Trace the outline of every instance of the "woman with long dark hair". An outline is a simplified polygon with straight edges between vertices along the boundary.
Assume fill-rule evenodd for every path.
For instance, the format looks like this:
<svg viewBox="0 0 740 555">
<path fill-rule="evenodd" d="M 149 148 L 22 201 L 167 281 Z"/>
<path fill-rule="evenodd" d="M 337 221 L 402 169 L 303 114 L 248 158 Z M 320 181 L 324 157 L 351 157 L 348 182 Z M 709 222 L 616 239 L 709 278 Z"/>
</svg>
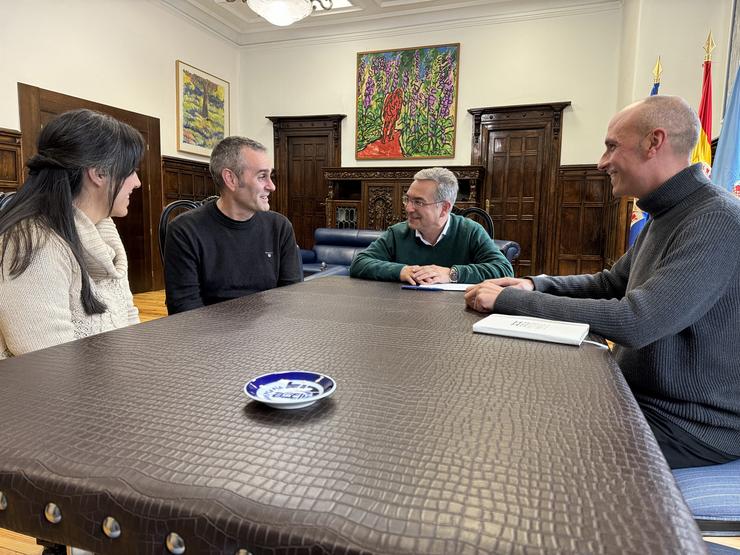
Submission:
<svg viewBox="0 0 740 555">
<path fill-rule="evenodd" d="M 0 359 L 9 357 L 139 322 L 128 281 L 128 262 L 119 234 L 111 218 L 127 215 L 130 192 L 141 185 L 136 170 L 143 156 L 145 144 L 141 134 L 130 126 L 104 114 L 84 109 L 64 113 L 45 125 L 39 137 L 38 153 L 28 161 L 29 178 L 0 213 Z"/>
</svg>

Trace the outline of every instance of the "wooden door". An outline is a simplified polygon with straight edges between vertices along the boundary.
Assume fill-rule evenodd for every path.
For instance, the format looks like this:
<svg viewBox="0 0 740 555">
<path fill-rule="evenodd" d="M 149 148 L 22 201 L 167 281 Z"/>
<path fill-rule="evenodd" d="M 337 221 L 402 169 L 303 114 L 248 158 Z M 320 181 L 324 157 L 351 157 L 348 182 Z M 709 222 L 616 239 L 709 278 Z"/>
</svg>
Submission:
<svg viewBox="0 0 740 555">
<path fill-rule="evenodd" d="M 489 138 L 487 166 L 488 177 L 484 188 L 485 208 L 492 216 L 496 238 L 514 240 L 518 242 L 521 248 L 521 252 L 516 264 L 517 275 L 531 275 L 534 268 L 540 268 L 543 255 L 540 233 L 539 218 L 542 212 L 541 204 L 546 194 L 543 190 L 544 142 L 544 129 L 515 129 L 503 131 L 491 131 Z"/>
<path fill-rule="evenodd" d="M 313 247 L 313 233 L 316 228 L 323 227 L 326 219 L 325 205 L 327 194 L 327 185 L 323 177 L 322 169 L 327 166 L 330 147 L 328 137 L 324 136 L 287 136 L 287 154 L 288 162 L 284 176 L 287 183 L 288 208 L 286 214 L 294 227 L 298 244 L 307 248 Z"/>
<path fill-rule="evenodd" d="M 293 116 L 287 117 L 273 116 L 269 117 L 274 126 L 276 185 L 274 209 L 284 214 L 292 222 L 298 243 L 301 248 L 309 249 L 313 247 L 315 228 L 324 227 L 327 219 L 326 204 L 328 193 L 328 185 L 323 173 L 323 168 L 338 165 L 341 160 L 341 121 L 345 115 L 330 115 L 326 116 Z"/>
<path fill-rule="evenodd" d="M 129 260 L 129 279 L 132 292 L 137 293 L 163 288 L 162 268 L 155 235 L 152 231 L 157 229 L 159 216 L 163 206 L 161 174 L 159 119 L 24 84 L 18 83 L 23 158 L 24 163 L 35 154 L 39 134 L 43 126 L 56 116 L 68 110 L 86 108 L 108 114 L 134 127 L 142 133 L 147 146 L 138 174 L 143 185 L 131 194 L 128 215 L 124 218 L 117 218 L 116 223 Z"/>
<path fill-rule="evenodd" d="M 481 194 L 480 204 L 494 218 L 495 238 L 517 241 L 521 247 L 521 253 L 514 265 L 516 276 L 555 272 L 557 258 L 555 254 L 557 198 L 557 173 L 559 166 L 562 111 L 570 102 L 537 105 L 481 108 L 468 110 L 474 117 L 473 139 L 471 163 L 483 165 L 487 171 Z"/>
</svg>

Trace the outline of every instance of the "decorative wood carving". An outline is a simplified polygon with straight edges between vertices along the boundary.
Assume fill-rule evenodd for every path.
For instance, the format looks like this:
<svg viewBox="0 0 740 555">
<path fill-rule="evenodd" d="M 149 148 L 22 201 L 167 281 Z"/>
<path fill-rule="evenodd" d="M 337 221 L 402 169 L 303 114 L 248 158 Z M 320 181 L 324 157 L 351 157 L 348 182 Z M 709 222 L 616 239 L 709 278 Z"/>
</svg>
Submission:
<svg viewBox="0 0 740 555">
<path fill-rule="evenodd" d="M 368 206 L 367 211 L 368 227 L 372 229 L 384 229 L 396 221 L 398 217 L 394 214 L 393 187 L 383 186 L 377 187 L 368 187 Z"/>
<path fill-rule="evenodd" d="M 21 147 L 21 133 L 17 131 L 0 128 L 0 191 L 14 191 L 23 183 L 23 167 Z"/>
<path fill-rule="evenodd" d="M 405 180 L 407 185 L 411 183 L 414 175 L 424 167 L 420 166 L 418 167 L 386 167 L 380 168 L 376 167 L 336 168 L 324 168 L 324 174 L 325 178 L 331 181 L 346 180 L 375 180 L 392 181 Z M 459 180 L 481 180 L 485 174 L 485 168 L 478 166 L 444 166 L 454 173 Z"/>
<path fill-rule="evenodd" d="M 479 143 L 481 132 L 481 123 L 491 123 L 495 122 L 500 125 L 510 124 L 518 127 L 522 127 L 522 122 L 529 122 L 554 118 L 553 134 L 558 137 L 561 131 L 562 110 L 571 104 L 570 101 L 528 105 L 520 105 L 497 107 L 489 107 L 469 109 L 468 112 L 472 114 L 474 119 L 473 128 L 473 143 Z"/>
<path fill-rule="evenodd" d="M 337 206 L 349 206 L 348 202 L 357 203 L 358 211 L 357 227 L 381 230 L 406 218 L 401 199 L 404 193 L 413 180 L 414 175 L 424 167 L 374 167 L 324 167 L 323 174 L 328 183 L 327 210 L 326 226 L 334 228 L 337 224 L 335 216 Z M 456 206 L 461 207 L 477 205 L 477 188 L 485 176 L 485 168 L 478 166 L 445 166 L 455 174 L 458 179 L 460 190 Z"/>
</svg>

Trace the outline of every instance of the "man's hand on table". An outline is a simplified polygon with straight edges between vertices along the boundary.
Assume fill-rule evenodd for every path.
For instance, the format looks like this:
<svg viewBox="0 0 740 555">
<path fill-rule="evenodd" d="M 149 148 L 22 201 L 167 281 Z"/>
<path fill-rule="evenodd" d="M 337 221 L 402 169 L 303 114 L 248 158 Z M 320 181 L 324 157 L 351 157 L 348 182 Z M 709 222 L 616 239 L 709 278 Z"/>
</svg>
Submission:
<svg viewBox="0 0 740 555">
<path fill-rule="evenodd" d="M 502 278 L 487 280 L 467 289 L 464 295 L 466 304 L 472 309 L 481 312 L 492 312 L 498 296 L 505 287 L 512 287 L 532 291 L 534 290 L 534 284 L 530 279 L 505 277 L 507 278 Z"/>
</svg>

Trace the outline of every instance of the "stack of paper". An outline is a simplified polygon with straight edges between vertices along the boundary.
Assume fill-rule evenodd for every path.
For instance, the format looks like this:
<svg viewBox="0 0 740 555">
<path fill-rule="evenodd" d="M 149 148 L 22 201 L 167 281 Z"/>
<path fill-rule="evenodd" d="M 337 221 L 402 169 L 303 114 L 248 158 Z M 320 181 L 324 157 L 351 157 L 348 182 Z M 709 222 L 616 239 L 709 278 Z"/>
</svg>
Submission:
<svg viewBox="0 0 740 555">
<path fill-rule="evenodd" d="M 589 330 L 589 324 L 549 320 L 532 317 L 493 314 L 473 324 L 473 332 L 498 335 L 575 345 L 580 345 L 588 334 Z"/>
</svg>

